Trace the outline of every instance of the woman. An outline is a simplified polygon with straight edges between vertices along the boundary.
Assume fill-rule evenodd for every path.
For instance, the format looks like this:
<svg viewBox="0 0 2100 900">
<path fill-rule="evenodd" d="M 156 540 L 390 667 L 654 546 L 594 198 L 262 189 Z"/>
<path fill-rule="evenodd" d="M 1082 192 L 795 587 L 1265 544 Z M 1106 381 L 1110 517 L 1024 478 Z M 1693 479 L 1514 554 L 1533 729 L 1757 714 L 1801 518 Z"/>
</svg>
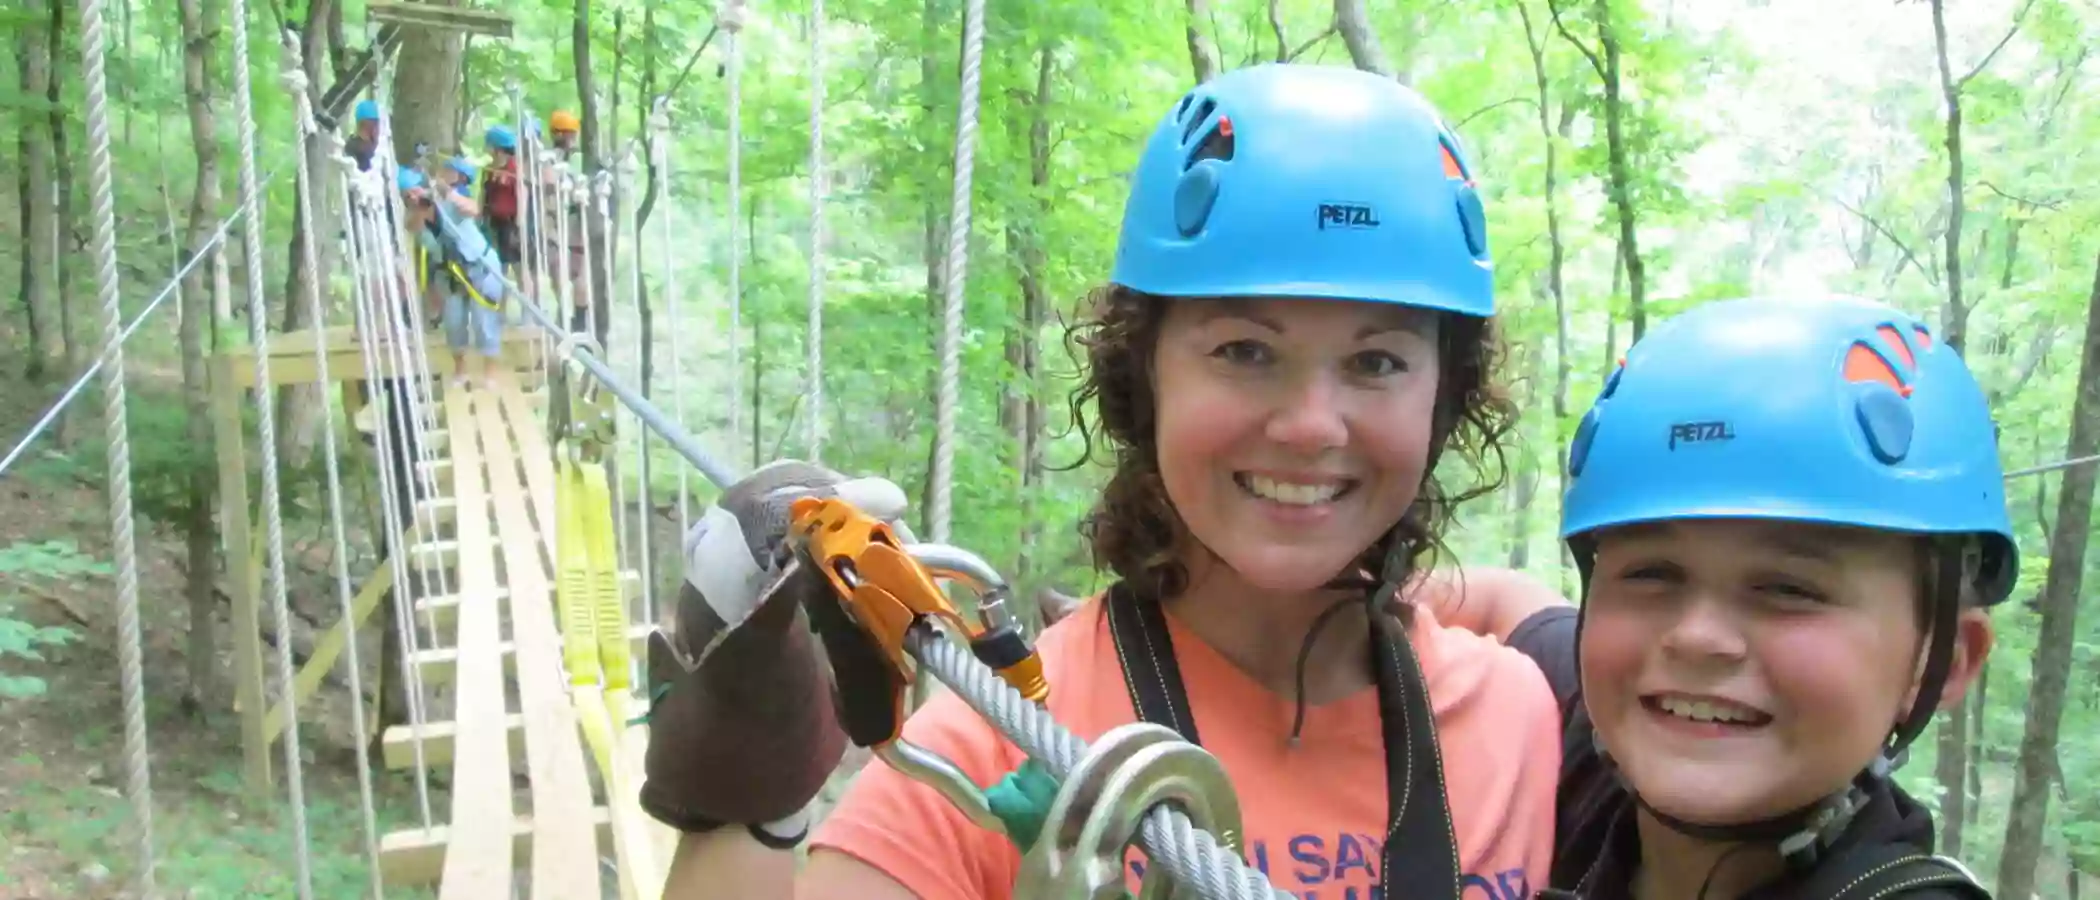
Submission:
<svg viewBox="0 0 2100 900">
<path fill-rule="evenodd" d="M 1340 68 L 1274 65 L 1231 72 L 1181 98 L 1153 133 L 1133 180 L 1113 279 L 1078 332 L 1089 366 L 1074 409 L 1092 408 L 1088 432 L 1115 470 L 1084 530 L 1117 584 L 1037 641 L 1052 688 L 1048 712 L 1085 740 L 1138 718 L 1169 725 L 1218 756 L 1240 795 L 1245 857 L 1281 888 L 1309 896 L 1365 898 L 1398 883 L 1437 897 L 1485 886 L 1493 897 L 1522 897 L 1546 875 L 1557 722 L 1548 685 L 1520 654 L 1438 622 L 1403 595 L 1461 493 L 1437 484 L 1434 463 L 1447 448 L 1476 466 L 1495 458 L 1510 410 L 1492 387 L 1491 274 L 1482 209 L 1456 141 L 1426 102 L 1391 80 Z M 815 837 L 803 872 L 784 849 L 803 840 L 803 812 L 843 747 L 797 606 L 816 581 L 772 564 L 786 504 L 799 495 L 840 493 L 874 515 L 900 515 L 902 492 L 880 479 L 852 480 L 792 461 L 767 467 L 729 490 L 688 537 L 688 591 L 651 653 L 657 691 L 644 808 L 686 833 L 666 896 L 1009 897 L 1022 848 L 967 821 L 933 791 L 882 764 L 868 766 Z M 951 760 L 983 786 L 1023 763 L 1020 753 L 955 697 L 943 694 L 911 718 L 904 737 Z"/>
<path fill-rule="evenodd" d="M 1982 666 L 1993 641 L 1987 609 L 2009 593 L 2018 567 L 1986 399 L 1960 357 L 1911 316 L 1881 304 L 1841 298 L 1807 303 L 1746 299 L 1704 305 L 1656 329 L 1631 349 L 1576 433 L 1562 529 L 1586 581 L 1582 611 L 1547 598 L 1540 608 L 1515 608 L 1517 597 L 1489 596 L 1469 613 L 1525 622 L 1506 634 L 1550 672 L 1569 704 L 1554 887 L 1585 900 L 1986 896 L 1960 866 L 1934 858 L 1932 816 L 1894 784 L 1889 774 L 1938 708 L 1957 702 Z"/>
</svg>

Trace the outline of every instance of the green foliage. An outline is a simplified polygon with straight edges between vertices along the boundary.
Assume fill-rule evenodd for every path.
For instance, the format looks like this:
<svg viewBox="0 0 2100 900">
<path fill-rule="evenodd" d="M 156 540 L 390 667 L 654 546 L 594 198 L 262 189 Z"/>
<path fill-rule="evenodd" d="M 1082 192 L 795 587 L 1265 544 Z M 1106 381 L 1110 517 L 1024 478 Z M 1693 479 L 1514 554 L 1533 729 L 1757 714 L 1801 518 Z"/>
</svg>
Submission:
<svg viewBox="0 0 2100 900">
<path fill-rule="evenodd" d="M 15 661 L 44 662 L 41 648 L 62 646 L 80 637 L 72 628 L 39 626 L 15 617 L 16 608 L 24 597 L 16 585 L 38 585 L 48 583 L 68 583 L 85 576 L 109 574 L 110 566 L 80 553 L 72 542 L 55 540 L 35 543 L 22 542 L 0 547 L 0 668 L 0 699 L 42 696 L 46 689 L 46 680 L 35 675 L 14 674 Z"/>
</svg>

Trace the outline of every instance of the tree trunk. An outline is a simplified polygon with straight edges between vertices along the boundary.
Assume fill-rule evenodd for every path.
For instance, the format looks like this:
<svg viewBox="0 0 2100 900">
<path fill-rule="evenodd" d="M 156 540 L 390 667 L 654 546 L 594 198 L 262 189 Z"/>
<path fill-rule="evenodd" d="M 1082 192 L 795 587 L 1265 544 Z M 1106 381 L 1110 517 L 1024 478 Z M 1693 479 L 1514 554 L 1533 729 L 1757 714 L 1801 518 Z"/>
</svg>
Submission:
<svg viewBox="0 0 2100 900">
<path fill-rule="evenodd" d="M 1026 216 L 1030 221 L 1020 229 L 1021 294 L 1023 300 L 1017 370 L 1022 383 L 1017 417 L 1022 531 L 1014 576 L 1018 584 L 1031 578 L 1035 562 L 1030 551 L 1038 544 L 1040 528 L 1035 501 L 1043 476 L 1042 437 L 1044 418 L 1040 364 L 1040 338 L 1049 301 L 1044 281 L 1048 262 L 1039 231 L 1051 215 L 1049 190 L 1051 141 L 1049 116 L 1055 72 L 1053 48 L 1046 43 L 1038 48 L 1037 82 L 1031 104 L 1028 140 L 1032 205 Z"/>
<path fill-rule="evenodd" d="M 457 128 L 463 49 L 461 34 L 438 29 L 404 28 L 397 53 L 398 60 L 390 103 L 390 123 L 396 160 L 405 164 L 419 163 L 416 147 L 423 143 L 435 153 L 459 146 Z M 430 6 L 459 7 L 458 0 L 424 0 Z"/>
<path fill-rule="evenodd" d="M 1188 19 L 1186 26 L 1186 40 L 1196 83 L 1205 83 L 1217 77 L 1220 71 L 1217 50 L 1204 27 L 1209 21 L 1209 0 L 1186 0 Z"/>
<path fill-rule="evenodd" d="M 1961 251 L 1964 221 L 1961 86 L 1951 70 L 1943 0 L 1931 0 L 1930 5 L 1935 42 L 1936 58 L 1946 110 L 1944 143 L 1948 156 L 1947 184 L 1949 205 L 1944 233 L 1944 255 L 1946 302 L 1942 314 L 1941 338 L 1960 352 L 1965 338 L 1968 310 L 1964 302 Z"/>
<path fill-rule="evenodd" d="M 55 376 L 65 354 L 53 297 L 51 274 L 56 263 L 52 251 L 55 219 L 51 193 L 51 165 L 49 135 L 42 129 L 20 128 L 16 139 L 23 166 L 17 171 L 22 241 L 26 244 L 20 279 L 21 301 L 26 311 L 29 346 L 24 358 L 24 375 L 34 383 Z M 16 53 L 22 93 L 28 97 L 45 94 L 49 83 L 48 39 L 31 23 L 23 20 L 16 35 Z M 47 0 L 58 5 L 66 0 Z"/>
<path fill-rule="evenodd" d="M 1556 448 L 1556 470 L 1562 496 L 1566 491 L 1566 442 L 1557 439 L 1570 417 L 1569 398 L 1572 367 L 1570 358 L 1569 311 L 1566 301 L 1564 276 L 1566 247 L 1560 228 L 1557 185 L 1558 137 L 1564 137 L 1572 123 L 1574 103 L 1563 103 L 1560 134 L 1556 136 L 1551 113 L 1549 77 L 1545 61 L 1545 35 L 1535 28 L 1529 13 L 1528 1 L 1517 4 L 1533 65 L 1539 125 L 1545 156 L 1543 186 L 1550 256 L 1546 284 L 1555 314 L 1555 360 L 1552 408 L 1555 424 L 1553 444 Z"/>
<path fill-rule="evenodd" d="M 1538 461 L 1522 436 L 1525 430 L 1521 421 L 1515 430 L 1518 443 L 1512 472 L 1513 478 L 1507 550 L 1508 567 L 1520 571 L 1528 567 L 1533 507 L 1535 503 L 1540 474 Z M 1528 373 L 1523 391 L 1527 396 L 1518 401 L 1528 408 L 1529 395 L 1535 394 L 1544 354 L 1537 348 L 1525 348 L 1515 351 L 1525 357 L 1520 361 L 1513 358 L 1504 362 L 1510 371 L 1518 370 L 1520 364 Z"/>
<path fill-rule="evenodd" d="M 1625 104 L 1621 94 L 1620 47 L 1610 0 L 1596 0 L 1598 34 L 1603 56 L 1602 81 L 1604 86 L 1611 199 L 1617 214 L 1621 261 L 1624 267 L 1628 291 L 1631 332 L 1630 343 L 1638 343 L 1646 332 L 1645 271 L 1638 244 L 1636 210 L 1632 199 L 1628 141 L 1624 128 Z"/>
<path fill-rule="evenodd" d="M 1393 78 L 1395 71 L 1385 54 L 1367 15 L 1363 0 L 1334 0 L 1334 21 L 1356 68 Z"/>
<path fill-rule="evenodd" d="M 404 29 L 397 54 L 398 60 L 390 102 L 390 121 L 393 149 L 398 162 L 421 164 L 416 149 L 420 143 L 435 151 L 458 146 L 456 129 L 463 48 L 460 34 L 436 29 Z M 406 381 L 395 379 L 377 386 L 387 412 L 374 439 L 391 442 L 395 469 L 396 498 L 406 522 L 415 514 L 414 499 L 418 494 L 410 476 L 415 445 L 410 429 L 413 417 L 408 407 Z M 386 673 L 380 693 L 379 728 L 408 721 L 408 693 L 396 674 L 401 667 L 399 640 L 383 640 L 381 671 Z M 394 636 L 400 628 L 415 626 L 399 621 L 391 596 L 381 600 L 378 626 L 382 635 Z M 405 552 L 397 535 L 382 535 L 390 553 Z M 410 585 L 395 587 L 418 595 L 418 578 L 410 578 Z M 458 6 L 457 0 L 426 0 L 435 6 Z M 374 731 L 371 750 L 377 751 L 379 731 Z M 421 310 L 421 303 L 410 303 L 412 308 Z"/>
<path fill-rule="evenodd" d="M 922 212 L 925 315 L 925 332 L 936 346 L 939 341 L 934 337 L 942 323 L 943 283 L 946 257 L 947 205 L 942 202 L 945 155 L 934 149 L 939 144 L 929 139 L 923 187 L 924 204 Z M 938 52 L 946 28 L 937 0 L 925 0 L 922 6 L 920 58 L 920 133 L 929 137 L 942 131 L 938 105 L 940 70 Z M 933 480 L 934 432 L 927 431 L 927 456 L 917 504 L 920 534 L 930 534 Z M 927 420 L 934 418 L 931 405 L 938 394 L 938 366 L 929 366 L 926 374 Z"/>
<path fill-rule="evenodd" d="M 2048 544 L 2048 566 L 2040 601 L 2040 620 L 2022 738 L 2016 765 L 2016 777 L 1998 873 L 1997 895 L 2027 898 L 2034 893 L 2036 868 L 2041 855 L 2053 779 L 2059 778 L 2056 755 L 2076 633 L 2077 604 L 2082 591 L 2096 477 L 2094 466 L 2074 466 L 2063 471 L 2055 525 Z M 2084 349 L 2071 416 L 2071 432 L 2066 454 L 2070 459 L 2100 453 L 2100 260 L 2096 260 L 2095 279 L 2089 298 Z"/>
<path fill-rule="evenodd" d="M 278 391 L 276 415 L 278 445 L 276 453 L 281 465 L 298 468 L 310 460 L 318 435 L 324 387 L 306 384 L 285 386 Z M 314 240 L 316 270 L 309 273 L 301 246 L 305 236 L 298 217 L 294 216 L 288 251 L 288 260 L 281 328 L 287 335 L 312 325 L 319 327 L 325 323 L 309 323 L 307 304 L 303 302 L 309 279 L 325 285 L 336 242 L 325 240 Z M 299 34 L 304 71 L 317 108 L 325 69 L 326 36 L 323 24 L 338 0 L 312 0 Z M 317 134 L 307 139 L 304 150 L 310 171 L 321 174 L 331 171 L 324 136 Z M 316 225 L 334 220 L 331 211 L 335 208 L 326 195 L 332 192 L 320 187 L 330 179 L 316 178 L 312 187 L 320 196 L 310 199 Z"/>
<path fill-rule="evenodd" d="M 209 0 L 177 0 L 184 48 L 184 89 L 197 165 L 184 240 L 187 259 L 217 250 L 205 244 L 213 238 L 219 202 L 219 158 L 211 65 L 216 56 L 215 37 L 220 32 L 219 9 Z M 214 631 L 216 566 L 215 475 L 209 466 L 196 466 L 186 474 L 186 564 L 185 591 L 189 612 L 187 692 L 180 702 L 193 716 L 218 706 Z M 213 292 L 201 265 L 183 278 L 180 301 L 185 310 L 179 328 L 186 435 L 193 447 L 209 447 L 213 441 L 206 362 L 206 330 L 212 325 Z M 236 567 L 228 565 L 229 575 L 239 577 Z"/>
<path fill-rule="evenodd" d="M 75 236 L 71 195 L 72 170 L 63 89 L 63 60 L 69 57 L 65 50 L 66 12 L 69 4 L 60 0 L 52 0 L 48 50 L 51 62 L 46 96 L 52 106 L 49 117 L 53 166 L 52 193 L 54 197 L 53 243 L 56 296 L 55 304 L 63 347 L 62 358 L 64 377 L 71 379 L 81 370 L 81 359 L 92 351 L 82 346 L 75 329 L 70 273 L 65 263 L 71 249 L 77 250 L 80 245 Z M 67 426 L 70 416 L 61 415 L 52 425 L 51 440 L 63 448 L 71 443 Z M 130 16 L 127 4 L 126 21 L 128 27 Z"/>
<path fill-rule="evenodd" d="M 582 171 L 594 173 L 612 165 L 614 161 L 606 159 L 599 123 L 598 95 L 591 61 L 590 0 L 575 0 L 573 8 L 572 33 L 573 54 L 580 109 L 580 145 L 583 161 Z M 583 216 L 590 271 L 590 289 L 601 329 L 609 336 L 610 293 L 611 285 L 608 235 L 601 217 L 593 208 Z"/>
</svg>

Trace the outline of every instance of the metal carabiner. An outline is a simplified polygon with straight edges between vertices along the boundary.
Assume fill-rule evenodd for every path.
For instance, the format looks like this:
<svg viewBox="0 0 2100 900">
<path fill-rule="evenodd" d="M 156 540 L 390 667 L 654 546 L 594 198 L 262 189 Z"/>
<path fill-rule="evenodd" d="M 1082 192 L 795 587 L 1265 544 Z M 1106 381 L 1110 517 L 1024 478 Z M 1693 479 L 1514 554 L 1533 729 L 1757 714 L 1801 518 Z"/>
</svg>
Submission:
<svg viewBox="0 0 2100 900">
<path fill-rule="evenodd" d="M 1216 757 L 1163 726 L 1139 722 L 1116 727 L 1099 738 L 1067 775 L 1050 808 L 1036 842 L 1022 860 L 1013 895 L 1017 900 L 1088 900 L 1122 895 L 1125 884 L 1125 855 L 1146 815 L 1158 804 L 1169 802 L 1186 813 L 1196 828 L 1212 833 L 1225 849 L 1241 852 L 1242 820 L 1236 793 Z M 1198 896 L 1193 886 L 1174 882 L 1164 867 L 1153 866 L 1143 875 L 1138 900 L 1187 900 Z"/>
</svg>

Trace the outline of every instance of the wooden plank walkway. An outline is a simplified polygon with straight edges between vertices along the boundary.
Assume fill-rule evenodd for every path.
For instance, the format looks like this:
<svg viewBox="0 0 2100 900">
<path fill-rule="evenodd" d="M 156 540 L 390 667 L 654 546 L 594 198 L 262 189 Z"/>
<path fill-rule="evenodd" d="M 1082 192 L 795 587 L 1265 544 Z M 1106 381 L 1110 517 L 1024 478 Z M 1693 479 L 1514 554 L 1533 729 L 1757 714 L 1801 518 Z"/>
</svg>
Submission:
<svg viewBox="0 0 2100 900">
<path fill-rule="evenodd" d="M 497 393 L 476 392 L 476 413 L 492 487 L 494 517 L 499 526 L 508 595 L 533 810 L 532 897 L 555 900 L 599 895 L 595 831 L 590 820 L 593 799 L 576 719 L 561 676 L 561 640 L 556 624 L 546 561 L 529 513 L 527 498 L 504 419 L 503 398 L 518 397 L 517 383 L 506 374 L 499 376 Z M 514 424 L 521 433 L 533 433 L 536 424 L 528 419 Z"/>
<path fill-rule="evenodd" d="M 602 854 L 620 859 L 623 898 L 657 898 L 677 835 L 642 813 L 634 796 L 610 797 L 594 787 L 593 768 L 562 669 L 561 640 L 552 587 L 557 573 L 555 471 L 543 420 L 513 372 L 502 371 L 493 390 L 447 391 L 443 404 L 451 464 L 436 474 L 450 480 L 455 492 L 445 511 L 456 531 L 435 563 L 457 567 L 452 594 L 419 598 L 416 605 L 457 626 L 454 646 L 422 648 L 413 659 L 427 684 L 453 684 L 453 720 L 390 728 L 381 740 L 388 769 L 413 768 L 413 743 L 420 734 L 425 766 L 452 771 L 450 822 L 387 834 L 381 841 L 381 869 L 388 884 L 435 886 L 441 899 L 522 896 L 524 871 L 534 900 L 598 899 L 605 887 L 599 868 Z M 631 793 L 638 785 L 647 727 L 623 728 L 620 766 Z M 520 760 L 529 779 L 530 813 L 514 810 L 513 765 Z M 640 656 L 650 626 L 636 624 L 629 635 Z M 626 592 L 639 587 L 638 574 L 626 570 L 620 579 Z M 519 697 L 514 709 L 507 701 L 506 682 L 515 677 Z"/>
</svg>

